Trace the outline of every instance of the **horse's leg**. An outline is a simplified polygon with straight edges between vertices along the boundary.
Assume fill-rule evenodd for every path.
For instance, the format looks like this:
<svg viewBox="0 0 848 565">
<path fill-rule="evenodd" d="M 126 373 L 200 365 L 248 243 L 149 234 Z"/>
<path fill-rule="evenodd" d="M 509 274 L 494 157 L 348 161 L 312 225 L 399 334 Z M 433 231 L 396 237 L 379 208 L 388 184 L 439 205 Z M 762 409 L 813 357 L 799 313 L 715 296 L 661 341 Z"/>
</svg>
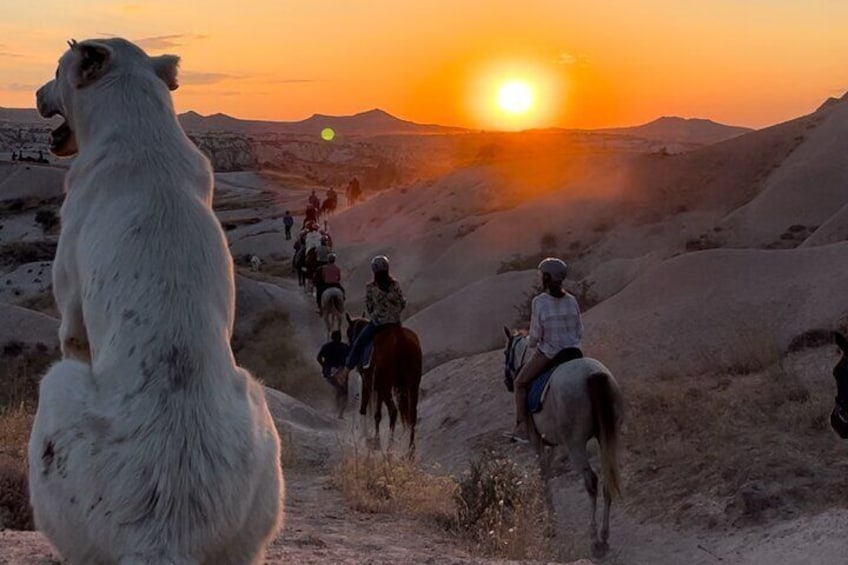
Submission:
<svg viewBox="0 0 848 565">
<path fill-rule="evenodd" d="M 386 404 L 389 415 L 390 437 L 390 446 L 394 441 L 394 437 L 398 413 L 398 409 L 394 401 L 391 390 L 386 391 L 382 391 L 381 395 L 383 398 Z"/>
<path fill-rule="evenodd" d="M 372 442 L 372 448 L 379 449 L 380 445 L 380 424 L 382 417 L 382 400 L 378 391 L 374 397 L 373 402 L 375 426 L 375 434 Z"/>
<path fill-rule="evenodd" d="M 585 441 L 576 441 L 568 444 L 568 452 L 569 460 L 574 471 L 583 476 L 584 484 L 591 501 L 590 537 L 592 542 L 592 549 L 593 553 L 596 557 L 601 555 L 604 551 L 599 542 L 598 537 L 596 517 L 598 490 L 598 479 L 589 462 Z"/>
</svg>

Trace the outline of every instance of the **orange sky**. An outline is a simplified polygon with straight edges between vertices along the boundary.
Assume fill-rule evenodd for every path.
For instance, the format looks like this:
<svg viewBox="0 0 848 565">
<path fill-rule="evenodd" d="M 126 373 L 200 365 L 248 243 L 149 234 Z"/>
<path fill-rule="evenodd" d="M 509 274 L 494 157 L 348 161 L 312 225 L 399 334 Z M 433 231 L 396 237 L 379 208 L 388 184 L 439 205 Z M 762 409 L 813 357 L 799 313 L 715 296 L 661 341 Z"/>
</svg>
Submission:
<svg viewBox="0 0 848 565">
<path fill-rule="evenodd" d="M 541 126 L 602 127 L 643 123 L 664 114 L 706 118 L 759 128 L 812 111 L 826 98 L 848 91 L 848 32 L 848 1 L 840 0 L 619 0 L 432 0 L 425 2 L 398 0 L 339 0 L 147 1 L 122 5 L 103 0 L 75 1 L 42 0 L 4 5 L 0 22 L 0 106 L 33 107 L 34 90 L 53 75 L 55 63 L 69 38 L 83 39 L 114 34 L 137 40 L 152 54 L 171 52 L 183 56 L 181 88 L 174 94 L 179 111 L 222 112 L 244 118 L 298 120 L 315 113 L 347 114 L 378 107 L 408 120 L 480 128 L 512 128 Z M 528 114 L 511 120 L 496 108 L 497 87 L 506 80 L 525 80 L 535 91 L 535 106 Z"/>
</svg>

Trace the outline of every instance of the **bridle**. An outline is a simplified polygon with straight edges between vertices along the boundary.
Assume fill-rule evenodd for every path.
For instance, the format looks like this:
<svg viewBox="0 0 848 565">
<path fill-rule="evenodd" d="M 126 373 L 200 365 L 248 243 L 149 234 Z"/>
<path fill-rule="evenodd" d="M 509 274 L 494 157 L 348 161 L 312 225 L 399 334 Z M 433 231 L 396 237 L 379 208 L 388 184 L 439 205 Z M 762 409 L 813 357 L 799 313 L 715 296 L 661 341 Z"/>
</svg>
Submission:
<svg viewBox="0 0 848 565">
<path fill-rule="evenodd" d="M 526 358 L 529 347 L 525 346 L 518 363 L 516 366 L 516 350 L 519 343 L 528 339 L 526 335 L 517 334 L 511 337 L 504 352 L 505 358 L 504 380 L 507 388 L 511 388 L 511 386 L 518 374 L 526 363 Z"/>
</svg>

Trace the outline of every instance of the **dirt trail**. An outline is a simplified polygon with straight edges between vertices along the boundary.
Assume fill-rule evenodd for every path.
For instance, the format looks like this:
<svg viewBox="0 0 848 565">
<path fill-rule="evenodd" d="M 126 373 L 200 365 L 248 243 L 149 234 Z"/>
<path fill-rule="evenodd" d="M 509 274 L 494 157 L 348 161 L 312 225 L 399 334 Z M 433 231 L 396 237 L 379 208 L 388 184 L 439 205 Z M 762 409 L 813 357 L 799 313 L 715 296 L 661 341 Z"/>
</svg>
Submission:
<svg viewBox="0 0 848 565">
<path fill-rule="evenodd" d="M 737 565 L 788 565 L 844 562 L 847 548 L 844 533 L 848 527 L 848 510 L 832 511 L 762 527 L 712 532 L 693 531 L 637 520 L 630 516 L 619 506 L 614 505 L 611 520 L 610 554 L 595 562 L 606 565 L 647 565 L 670 564 L 699 565 L 730 564 Z M 557 531 L 567 559 L 589 554 L 588 537 L 589 502 L 580 478 L 569 471 L 551 481 L 557 520 Z"/>
</svg>

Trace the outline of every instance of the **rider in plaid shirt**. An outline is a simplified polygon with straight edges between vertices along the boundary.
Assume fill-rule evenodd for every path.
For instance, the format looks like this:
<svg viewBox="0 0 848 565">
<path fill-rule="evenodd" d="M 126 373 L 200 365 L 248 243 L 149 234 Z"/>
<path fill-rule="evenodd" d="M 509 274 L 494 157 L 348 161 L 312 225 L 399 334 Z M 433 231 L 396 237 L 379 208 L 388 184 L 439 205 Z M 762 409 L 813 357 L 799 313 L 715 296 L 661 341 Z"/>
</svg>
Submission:
<svg viewBox="0 0 848 565">
<path fill-rule="evenodd" d="M 513 438 L 523 442 L 527 441 L 527 424 L 528 420 L 527 397 L 529 387 L 535 378 L 551 365 L 554 357 L 558 356 L 563 361 L 583 356 L 580 350 L 583 330 L 579 306 L 575 297 L 564 290 L 562 284 L 567 274 L 568 266 L 561 259 L 547 258 L 539 264 L 538 269 L 542 277 L 544 292 L 536 296 L 532 302 L 531 324 L 528 347 L 536 347 L 536 352 L 522 368 L 515 380 L 516 425 Z"/>
</svg>

